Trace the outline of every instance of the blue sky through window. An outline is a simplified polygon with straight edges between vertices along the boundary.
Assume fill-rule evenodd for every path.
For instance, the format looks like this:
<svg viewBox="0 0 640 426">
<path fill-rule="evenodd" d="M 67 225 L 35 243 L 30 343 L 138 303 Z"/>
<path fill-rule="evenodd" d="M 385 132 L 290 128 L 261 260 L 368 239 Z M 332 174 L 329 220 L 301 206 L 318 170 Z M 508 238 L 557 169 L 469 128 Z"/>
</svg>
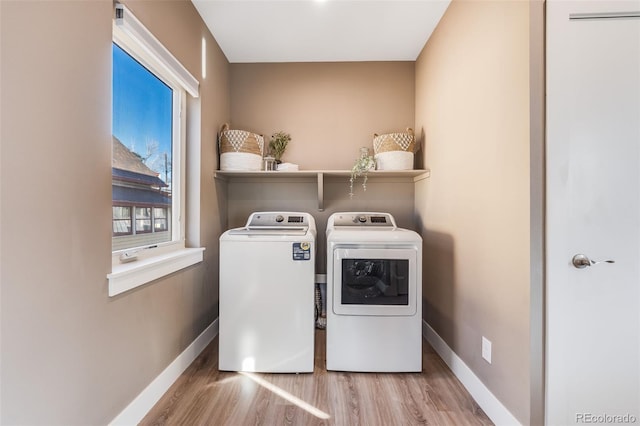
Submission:
<svg viewBox="0 0 640 426">
<path fill-rule="evenodd" d="M 172 89 L 165 84 L 113 42 L 113 110 L 112 133 L 128 148 L 142 157 L 148 167 L 159 173 L 159 177 L 164 181 L 170 180 L 165 178 L 165 152 L 167 156 L 169 174 L 171 169 L 172 117 Z"/>
</svg>

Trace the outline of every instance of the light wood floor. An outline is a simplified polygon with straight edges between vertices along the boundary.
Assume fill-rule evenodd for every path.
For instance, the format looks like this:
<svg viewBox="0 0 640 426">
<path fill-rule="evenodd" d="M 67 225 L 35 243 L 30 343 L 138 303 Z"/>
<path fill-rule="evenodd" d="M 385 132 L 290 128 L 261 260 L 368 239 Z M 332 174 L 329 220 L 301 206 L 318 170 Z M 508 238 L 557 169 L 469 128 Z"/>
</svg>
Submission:
<svg viewBox="0 0 640 426">
<path fill-rule="evenodd" d="M 324 366 L 325 331 L 316 330 L 315 372 L 311 374 L 247 374 L 217 371 L 218 339 L 214 340 L 172 386 L 142 421 L 142 425 L 342 425 L 382 426 L 407 425 L 491 425 L 489 419 L 425 340 L 423 344 L 423 373 L 361 373 L 327 372 Z"/>
</svg>

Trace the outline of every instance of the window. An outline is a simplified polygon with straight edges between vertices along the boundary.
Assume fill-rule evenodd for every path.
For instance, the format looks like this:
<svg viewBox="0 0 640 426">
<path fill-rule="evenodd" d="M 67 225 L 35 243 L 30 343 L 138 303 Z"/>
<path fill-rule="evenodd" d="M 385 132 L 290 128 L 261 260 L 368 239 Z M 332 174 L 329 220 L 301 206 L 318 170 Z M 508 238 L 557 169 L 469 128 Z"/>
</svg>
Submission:
<svg viewBox="0 0 640 426">
<path fill-rule="evenodd" d="M 159 232 L 168 230 L 167 213 L 167 208 L 159 208 L 155 207 L 154 210 L 154 232 Z"/>
<path fill-rule="evenodd" d="M 112 272 L 108 275 L 110 296 L 116 295 L 203 260 L 203 248 L 186 248 L 185 243 L 185 197 L 186 187 L 185 170 L 187 97 L 194 110 L 194 116 L 199 118 L 199 83 L 153 35 L 122 5 L 116 3 L 113 28 L 112 63 L 112 92 Z M 194 130 L 190 143 L 199 144 L 199 134 Z M 191 200 L 190 205 L 199 205 L 198 200 Z M 196 222 L 191 229 L 199 228 Z"/>
<path fill-rule="evenodd" d="M 120 41 L 115 41 L 112 48 L 113 61 L 112 162 L 112 202 L 114 206 L 114 226 L 112 238 L 112 250 L 116 251 L 169 242 L 179 239 L 166 217 L 159 228 L 152 226 L 152 211 L 170 211 L 178 208 L 179 196 L 173 197 L 173 173 L 179 173 L 181 168 L 174 166 L 174 158 L 180 157 L 174 148 L 183 145 L 180 133 L 176 130 L 183 127 L 180 100 L 184 98 L 184 90 L 171 82 L 170 76 L 150 71 L 151 65 L 145 65 L 133 56 L 137 50 Z M 127 207 L 135 213 L 134 227 L 129 221 L 127 230 L 123 228 L 126 224 L 121 216 Z"/>
<path fill-rule="evenodd" d="M 136 210 L 136 233 L 140 233 L 139 234 L 151 232 L 151 208 L 139 208 L 139 206 Z"/>
<path fill-rule="evenodd" d="M 127 235 L 132 234 L 131 217 L 131 208 L 129 207 L 115 206 L 112 208 L 113 212 L 113 224 L 112 231 L 114 236 Z"/>
</svg>

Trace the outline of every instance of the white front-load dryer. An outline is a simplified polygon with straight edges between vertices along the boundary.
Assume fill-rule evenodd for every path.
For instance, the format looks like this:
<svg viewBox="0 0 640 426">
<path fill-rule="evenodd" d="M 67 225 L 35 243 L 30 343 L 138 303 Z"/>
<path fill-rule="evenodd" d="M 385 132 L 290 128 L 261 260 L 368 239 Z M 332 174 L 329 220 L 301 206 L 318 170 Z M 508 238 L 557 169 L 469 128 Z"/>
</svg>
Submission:
<svg viewBox="0 0 640 426">
<path fill-rule="evenodd" d="M 415 231 L 398 228 L 392 215 L 387 213 L 349 212 L 331 214 L 327 224 L 327 289 L 326 370 L 373 372 L 420 372 L 422 368 L 422 296 L 421 285 L 422 239 Z"/>
<path fill-rule="evenodd" d="M 284 373 L 313 372 L 314 365 L 316 228 L 314 218 L 309 213 L 287 212 L 257 212 L 250 215 L 245 227 L 228 230 L 220 238 L 219 356 L 219 369 L 229 371 Z"/>
</svg>

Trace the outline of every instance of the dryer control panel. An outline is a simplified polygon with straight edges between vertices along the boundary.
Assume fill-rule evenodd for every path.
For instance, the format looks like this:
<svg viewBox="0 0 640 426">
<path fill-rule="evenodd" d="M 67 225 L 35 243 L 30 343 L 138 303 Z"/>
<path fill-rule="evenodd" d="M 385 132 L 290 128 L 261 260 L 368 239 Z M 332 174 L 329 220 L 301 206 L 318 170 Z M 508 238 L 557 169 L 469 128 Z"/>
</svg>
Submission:
<svg viewBox="0 0 640 426">
<path fill-rule="evenodd" d="M 349 213 L 341 213 L 335 214 L 332 218 L 333 221 L 332 226 L 345 226 L 368 227 L 376 227 L 395 228 L 396 226 L 395 221 L 392 215 L 388 213 L 355 212 L 351 212 Z"/>
</svg>

